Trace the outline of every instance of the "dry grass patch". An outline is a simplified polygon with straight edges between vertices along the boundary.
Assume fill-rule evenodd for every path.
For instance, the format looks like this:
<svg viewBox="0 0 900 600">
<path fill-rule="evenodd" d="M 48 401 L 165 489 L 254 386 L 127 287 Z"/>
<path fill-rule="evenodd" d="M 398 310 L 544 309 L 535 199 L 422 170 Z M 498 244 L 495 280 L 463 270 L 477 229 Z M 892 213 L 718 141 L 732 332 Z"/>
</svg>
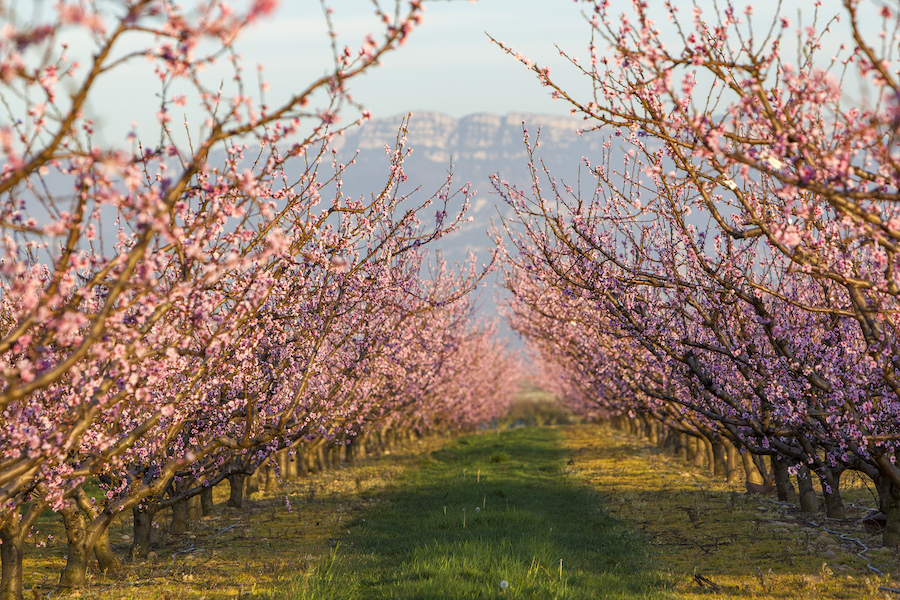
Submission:
<svg viewBox="0 0 900 600">
<path fill-rule="evenodd" d="M 794 507 L 744 493 L 743 481 L 729 484 L 621 432 L 597 425 L 565 427 L 565 442 L 573 456 L 572 473 L 596 486 L 612 514 L 629 522 L 642 532 L 673 587 L 686 598 L 832 599 L 900 598 L 900 594 L 882 588 L 900 588 L 900 556 L 896 550 L 881 547 L 880 536 L 867 534 L 859 522 L 865 508 L 876 504 L 863 480 L 847 481 L 844 499 L 849 519 L 842 521 L 826 520 L 824 514 L 804 515 Z M 858 554 L 862 548 L 857 542 L 841 538 L 841 533 L 857 539 L 870 549 L 861 558 Z M 870 570 L 868 564 L 884 572 L 881 576 Z"/>
<path fill-rule="evenodd" d="M 62 595 L 56 590 L 59 574 L 65 563 L 64 531 L 59 517 L 49 512 L 38 524 L 35 534 L 26 546 L 25 575 L 25 598 L 80 598 L 154 600 L 206 599 L 211 600 L 282 598 L 284 582 L 309 572 L 332 550 L 357 515 L 380 502 L 379 495 L 402 473 L 448 440 L 438 437 L 416 442 L 409 448 L 338 469 L 288 482 L 280 493 L 269 495 L 257 493 L 246 499 L 242 509 L 225 508 L 229 485 L 223 484 L 215 489 L 216 514 L 192 523 L 187 534 L 176 536 L 166 534 L 169 513 L 159 515 L 158 543 L 147 560 L 124 564 L 119 573 L 104 575 L 92 567 L 86 587 L 68 595 Z M 128 514 L 115 522 L 110 530 L 111 543 L 120 556 L 125 556 L 131 544 L 132 523 Z M 44 547 L 37 547 L 49 534 L 56 540 Z"/>
</svg>

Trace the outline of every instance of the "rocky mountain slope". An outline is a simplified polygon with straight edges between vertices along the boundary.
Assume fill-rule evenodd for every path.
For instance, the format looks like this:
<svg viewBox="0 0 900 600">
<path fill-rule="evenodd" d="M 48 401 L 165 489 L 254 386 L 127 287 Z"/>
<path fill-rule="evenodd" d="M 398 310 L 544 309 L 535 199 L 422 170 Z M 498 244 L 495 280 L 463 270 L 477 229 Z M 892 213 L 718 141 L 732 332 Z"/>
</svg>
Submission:
<svg viewBox="0 0 900 600">
<path fill-rule="evenodd" d="M 583 135 L 577 133 L 583 122 L 575 118 L 515 113 L 500 115 L 481 113 L 455 119 L 445 114 L 422 111 L 409 116 L 406 145 L 414 151 L 405 164 L 409 191 L 419 186 L 422 199 L 437 191 L 452 169 L 456 185 L 471 182 L 476 192 L 471 202 L 473 222 L 446 248 L 452 255 L 454 250 L 475 249 L 490 244 L 483 232 L 489 227 L 491 218 L 509 212 L 490 182 L 491 175 L 498 174 L 502 179 L 526 188 L 530 187 L 527 152 L 523 140 L 523 131 L 527 128 L 531 143 L 540 140 L 537 156 L 555 177 L 574 187 L 585 156 L 597 163 L 606 136 L 593 132 Z M 356 163 L 348 172 L 345 182 L 347 192 L 354 195 L 366 195 L 373 192 L 386 178 L 388 162 L 384 146 L 394 147 L 405 114 L 371 121 L 349 133 L 343 140 L 340 155 L 341 161 L 348 161 L 356 154 Z"/>
</svg>

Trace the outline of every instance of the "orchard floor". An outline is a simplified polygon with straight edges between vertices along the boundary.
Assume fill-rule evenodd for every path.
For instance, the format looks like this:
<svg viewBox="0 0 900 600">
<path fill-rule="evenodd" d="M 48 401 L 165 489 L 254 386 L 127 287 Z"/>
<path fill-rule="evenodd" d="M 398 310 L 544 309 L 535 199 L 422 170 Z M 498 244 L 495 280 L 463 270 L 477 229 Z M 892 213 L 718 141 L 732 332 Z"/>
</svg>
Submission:
<svg viewBox="0 0 900 600">
<path fill-rule="evenodd" d="M 849 508 L 847 522 L 825 521 L 822 515 L 804 516 L 791 507 L 743 493 L 743 483 L 727 484 L 624 434 L 601 427 L 586 425 L 483 433 L 470 439 L 419 441 L 412 448 L 288 484 L 278 495 L 253 495 L 242 509 L 223 508 L 227 484 L 217 498 L 217 516 L 197 521 L 185 536 L 160 536 L 160 546 L 149 560 L 126 564 L 114 577 L 92 572 L 86 588 L 63 597 L 54 588 L 65 559 L 60 541 L 41 549 L 31 542 L 26 549 L 26 599 L 59 597 L 159 599 L 370 598 L 482 597 L 487 598 L 900 598 L 900 568 L 897 551 L 881 548 L 877 536 L 867 535 L 857 523 L 862 509 Z M 875 503 L 865 485 L 850 485 L 844 503 L 868 508 Z M 130 543 L 130 523 L 124 521 L 111 528 L 111 542 L 123 555 Z M 55 517 L 42 521 L 35 541 L 65 538 Z M 841 532 L 859 541 L 840 539 Z M 860 559 L 861 543 L 869 548 Z"/>
<path fill-rule="evenodd" d="M 743 481 L 729 484 L 623 433 L 597 426 L 566 427 L 565 443 L 574 463 L 570 468 L 573 476 L 592 484 L 611 513 L 635 526 L 651 549 L 657 567 L 681 598 L 738 598 L 831 599 L 900 598 L 900 553 L 881 546 L 880 535 L 866 534 L 858 520 L 878 503 L 864 481 L 845 473 L 842 493 L 848 518 L 844 521 L 826 520 L 824 514 L 802 515 L 795 507 L 745 493 Z"/>
<path fill-rule="evenodd" d="M 256 493 L 245 499 L 242 508 L 226 508 L 228 483 L 214 489 L 215 515 L 191 523 L 189 531 L 179 536 L 166 535 L 169 515 L 163 512 L 153 553 L 145 561 L 125 562 L 117 574 L 108 576 L 91 569 L 86 587 L 71 594 L 60 594 L 56 588 L 60 572 L 65 564 L 64 532 L 59 518 L 51 514 L 44 515 L 37 525 L 37 534 L 25 545 L 25 598 L 70 598 L 156 600 L 240 600 L 284 598 L 285 583 L 300 573 L 308 573 L 347 534 L 345 523 L 382 502 L 385 488 L 418 463 L 420 456 L 440 447 L 449 440 L 435 437 L 414 442 L 410 447 L 363 461 L 359 465 L 334 469 L 328 472 L 288 482 L 275 494 Z M 110 530 L 110 540 L 119 556 L 125 556 L 131 544 L 131 520 L 129 516 L 114 523 Z M 36 546 L 52 534 L 55 541 L 43 548 Z"/>
</svg>

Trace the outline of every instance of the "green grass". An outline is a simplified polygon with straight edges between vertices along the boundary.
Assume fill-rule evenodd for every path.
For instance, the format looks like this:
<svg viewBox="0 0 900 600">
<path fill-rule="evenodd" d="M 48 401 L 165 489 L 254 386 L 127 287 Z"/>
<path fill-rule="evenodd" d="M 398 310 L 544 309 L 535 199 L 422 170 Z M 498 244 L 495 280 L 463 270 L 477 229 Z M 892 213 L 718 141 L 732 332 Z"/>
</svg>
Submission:
<svg viewBox="0 0 900 600">
<path fill-rule="evenodd" d="M 365 598 L 567 598 L 652 598 L 671 597 L 663 590 L 663 579 L 651 569 L 641 539 L 626 525 L 607 514 L 595 491 L 567 475 L 567 459 L 556 430 L 528 428 L 463 438 L 429 456 L 384 497 L 380 507 L 354 518 L 331 556 L 311 572 L 293 581 L 288 598 L 344 599 Z"/>
</svg>

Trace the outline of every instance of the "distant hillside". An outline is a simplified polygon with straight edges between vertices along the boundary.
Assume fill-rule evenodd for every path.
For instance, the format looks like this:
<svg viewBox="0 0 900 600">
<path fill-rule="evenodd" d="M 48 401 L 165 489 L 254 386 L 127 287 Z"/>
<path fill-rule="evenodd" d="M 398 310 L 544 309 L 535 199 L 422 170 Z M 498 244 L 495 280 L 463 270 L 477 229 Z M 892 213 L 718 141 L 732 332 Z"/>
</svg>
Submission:
<svg viewBox="0 0 900 600">
<path fill-rule="evenodd" d="M 463 235 L 455 237 L 449 251 L 483 247 L 489 242 L 483 233 L 489 225 L 490 218 L 506 212 L 506 208 L 494 206 L 500 200 L 490 183 L 490 175 L 497 173 L 506 180 L 529 188 L 526 151 L 523 142 L 523 121 L 528 129 L 532 144 L 540 129 L 539 157 L 555 176 L 571 184 L 575 182 L 583 156 L 598 160 L 604 136 L 593 134 L 579 137 L 577 130 L 583 124 L 579 119 L 546 115 L 511 113 L 503 116 L 481 113 L 455 119 L 441 113 L 418 111 L 410 119 L 406 145 L 414 151 L 405 166 L 411 189 L 420 186 L 423 197 L 431 195 L 445 179 L 452 163 L 455 181 L 461 184 L 470 180 L 477 192 L 472 202 L 474 222 L 467 227 Z M 341 160 L 346 161 L 358 150 L 359 155 L 345 182 L 347 192 L 353 195 L 368 194 L 387 177 L 387 160 L 383 146 L 394 146 L 403 114 L 374 120 L 353 131 L 342 140 Z"/>
</svg>

